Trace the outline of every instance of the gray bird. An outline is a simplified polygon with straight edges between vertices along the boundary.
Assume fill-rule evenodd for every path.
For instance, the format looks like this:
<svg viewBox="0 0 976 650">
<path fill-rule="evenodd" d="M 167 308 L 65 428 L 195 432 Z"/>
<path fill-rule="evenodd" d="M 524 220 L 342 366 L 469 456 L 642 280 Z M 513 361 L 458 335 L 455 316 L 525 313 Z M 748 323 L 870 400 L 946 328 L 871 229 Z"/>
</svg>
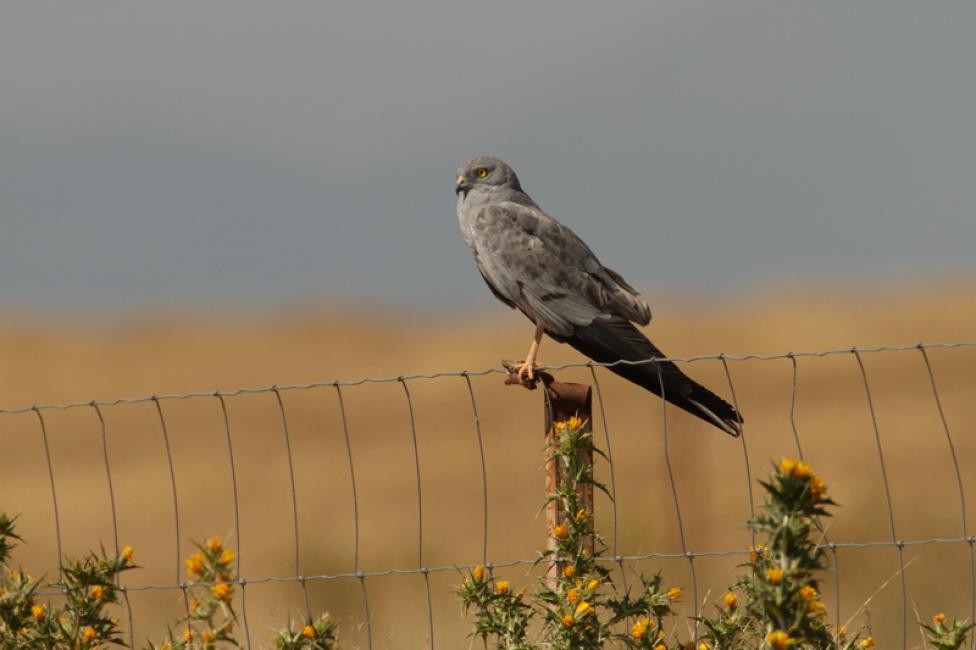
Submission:
<svg viewBox="0 0 976 650">
<path fill-rule="evenodd" d="M 560 342 L 567 343 L 596 362 L 639 361 L 665 356 L 633 324 L 647 325 L 651 318 L 649 307 L 621 275 L 602 265 L 592 251 L 573 231 L 546 213 L 524 192 L 516 174 L 505 162 L 492 157 L 478 156 L 459 168 L 456 182 L 457 214 L 463 236 L 474 257 L 477 268 L 495 296 L 510 307 L 520 309 L 537 327 L 526 359 L 516 366 L 519 378 L 526 387 L 534 384 L 537 355 L 543 333 Z M 734 436 L 740 436 L 743 419 L 731 405 L 684 374 L 673 362 L 663 361 L 635 365 L 617 364 L 610 370 Z"/>
</svg>

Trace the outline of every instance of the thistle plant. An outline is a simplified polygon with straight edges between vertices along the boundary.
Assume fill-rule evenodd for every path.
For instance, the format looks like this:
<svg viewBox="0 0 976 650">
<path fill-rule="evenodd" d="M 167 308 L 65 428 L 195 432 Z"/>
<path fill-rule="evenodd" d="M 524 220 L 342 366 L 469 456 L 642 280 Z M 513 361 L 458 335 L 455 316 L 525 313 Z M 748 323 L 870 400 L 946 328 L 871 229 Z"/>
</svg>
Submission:
<svg viewBox="0 0 976 650">
<path fill-rule="evenodd" d="M 10 553 L 21 539 L 15 532 L 15 519 L 0 512 L 0 650 L 23 650 L 35 648 L 69 648 L 83 650 L 111 644 L 122 645 L 119 620 L 110 615 L 110 607 L 118 603 L 117 577 L 121 572 L 135 568 L 132 548 L 126 545 L 119 554 L 109 554 L 103 548 L 99 554 L 91 553 L 81 558 L 68 558 L 61 567 L 62 581 L 48 586 L 60 589 L 64 604 L 56 605 L 42 600 L 39 593 L 42 584 L 23 569 L 12 569 L 9 565 Z"/>
<path fill-rule="evenodd" d="M 818 524 L 835 504 L 828 495 L 826 483 L 804 462 L 787 458 L 774 465 L 767 480 L 759 482 L 766 492 L 765 503 L 747 524 L 761 543 L 750 548 L 739 579 L 717 600 L 712 613 L 691 619 L 697 631 L 698 648 L 678 634 L 672 604 L 683 596 L 680 587 L 667 587 L 661 575 L 638 576 L 639 585 L 617 597 L 610 574 L 603 562 L 608 547 L 593 527 L 593 514 L 580 505 L 579 495 L 583 486 L 604 489 L 593 480 L 592 467 L 582 459 L 597 452 L 582 420 L 572 418 L 556 425 L 550 460 L 558 460 L 563 469 L 558 487 L 545 503 L 557 502 L 564 515 L 551 532 L 556 547 L 540 553 L 540 561 L 554 565 L 556 570 L 540 581 L 530 596 L 525 589 L 514 592 L 507 580 L 492 581 L 484 567 L 477 566 L 467 573 L 458 591 L 465 611 L 474 616 L 473 636 L 482 638 L 488 648 L 510 650 L 597 650 L 611 647 L 652 650 L 737 650 L 748 647 L 763 650 L 865 650 L 876 646 L 869 630 L 853 632 L 829 624 L 817 579 L 829 565 Z M 948 623 L 943 613 L 922 627 L 935 650 L 959 650 L 973 625 L 967 622 Z"/>
<path fill-rule="evenodd" d="M 186 600 L 186 616 L 179 621 L 181 629 L 177 632 L 171 626 L 167 632 L 166 639 L 158 644 L 149 643 L 147 649 L 152 650 L 213 650 L 222 644 L 232 646 L 238 645 L 234 636 L 234 625 L 237 619 L 233 607 L 234 585 L 237 579 L 234 564 L 236 556 L 233 550 L 226 547 L 219 536 L 213 536 L 202 544 L 193 542 L 198 549 L 185 560 L 185 566 L 190 581 L 184 596 Z"/>
<path fill-rule="evenodd" d="M 607 546 L 582 495 L 604 487 L 594 480 L 591 459 L 598 451 L 584 421 L 575 417 L 555 423 L 548 461 L 559 465 L 559 482 L 543 507 L 555 506 L 557 514 L 550 534 L 553 546 L 541 552 L 537 561 L 550 569 L 532 588 L 515 588 L 508 580 L 492 576 L 490 569 L 479 565 L 466 572 L 457 590 L 465 612 L 474 617 L 472 636 L 482 639 L 487 648 L 503 650 L 597 650 L 613 647 L 635 650 L 802 650 L 868 650 L 876 645 L 868 629 L 850 633 L 829 623 L 818 580 L 828 564 L 819 524 L 836 504 L 828 496 L 826 483 L 804 462 L 787 458 L 774 465 L 767 480 L 760 481 L 767 498 L 748 525 L 761 543 L 749 549 L 738 580 L 714 603 L 710 614 L 691 618 L 693 633 L 677 620 L 672 606 L 683 597 L 681 587 L 667 585 L 661 574 L 640 577 L 621 595 L 606 564 Z M 112 615 L 119 604 L 119 575 L 136 567 L 133 548 L 125 545 L 118 553 L 99 552 L 63 561 L 59 581 L 46 583 L 9 564 L 11 553 L 21 540 L 12 517 L 0 512 L 0 650 L 89 650 L 124 644 L 119 619 Z M 236 553 L 216 535 L 199 544 L 185 562 L 189 579 L 184 592 L 186 614 L 169 627 L 163 642 L 146 644 L 147 650 L 210 650 L 241 646 L 235 636 Z M 278 650 L 335 650 L 338 625 L 326 613 L 300 621 L 291 621 L 270 639 Z M 929 624 L 918 623 L 933 650 L 960 650 L 974 625 L 936 613 Z"/>
<path fill-rule="evenodd" d="M 299 628 L 293 621 L 289 623 L 288 627 L 279 631 L 274 640 L 277 650 L 332 650 L 335 646 L 337 630 L 337 624 L 326 614 L 322 614 L 316 619 L 307 621 Z"/>
<path fill-rule="evenodd" d="M 974 628 L 973 622 L 963 621 L 953 621 L 947 624 L 947 616 L 943 613 L 938 613 L 931 618 L 931 625 L 920 624 L 928 641 L 935 650 L 956 650 L 961 647 L 965 640 L 967 633 Z"/>
<path fill-rule="evenodd" d="M 826 608 L 821 598 L 817 576 L 829 566 L 818 526 L 818 518 L 831 516 L 826 508 L 835 504 L 828 496 L 825 482 L 808 464 L 786 457 L 774 468 L 768 480 L 759 482 L 766 491 L 766 499 L 758 514 L 748 522 L 749 527 L 764 543 L 749 549 L 749 558 L 738 581 L 716 606 L 717 614 L 700 619 L 705 629 L 704 638 L 712 643 L 716 650 L 739 648 L 744 644 L 780 650 L 788 648 L 823 648 L 852 649 L 873 647 L 872 636 L 860 632 L 849 637 L 844 628 L 831 628 L 826 619 Z"/>
<path fill-rule="evenodd" d="M 135 568 L 133 547 L 125 545 L 118 554 L 91 553 L 79 559 L 71 557 L 62 564 L 60 582 L 44 584 L 22 569 L 13 569 L 9 564 L 11 552 L 21 540 L 15 530 L 15 519 L 0 511 L 0 650 L 92 650 L 113 645 L 124 646 L 119 619 L 112 615 L 112 608 L 119 605 L 118 575 Z M 215 650 L 219 647 L 236 647 L 240 645 L 233 635 L 236 616 L 233 607 L 234 585 L 238 582 L 234 568 L 235 553 L 215 535 L 202 544 L 195 544 L 198 550 L 185 560 L 190 581 L 186 594 L 186 615 L 178 620 L 176 633 L 171 625 L 164 641 L 146 644 L 150 650 Z M 337 626 L 326 613 L 297 625 L 293 621 L 270 640 L 278 650 L 334 650 Z M 57 605 L 47 595 L 42 587 L 58 590 Z"/>
<path fill-rule="evenodd" d="M 220 647 L 236 647 L 240 645 L 234 635 L 237 616 L 233 607 L 234 587 L 238 580 L 234 564 L 237 556 L 232 549 L 226 546 L 219 536 L 213 536 L 204 543 L 193 543 L 197 550 L 185 560 L 185 566 L 190 580 L 186 595 L 188 599 L 186 616 L 180 620 L 181 629 L 178 634 L 170 627 L 165 640 L 158 644 L 148 644 L 148 650 L 216 650 Z M 335 646 L 336 626 L 326 613 L 317 618 L 306 621 L 299 627 L 291 620 L 288 626 L 275 634 L 272 641 L 278 650 L 331 650 Z"/>
<path fill-rule="evenodd" d="M 583 460 L 599 453 L 583 419 L 573 417 L 555 424 L 548 462 L 558 462 L 560 479 L 554 493 L 547 497 L 544 505 L 557 504 L 560 515 L 550 533 L 556 547 L 541 551 L 537 562 L 549 564 L 552 568 L 547 576 L 539 580 L 531 596 L 525 588 L 515 591 L 507 580 L 492 581 L 485 567 L 478 565 L 467 573 L 458 591 L 464 610 L 474 615 L 475 625 L 472 635 L 483 639 L 489 647 L 507 650 L 580 650 L 605 647 L 613 641 L 632 648 L 658 648 L 665 637 L 665 621 L 672 613 L 672 603 L 681 597 L 680 587 L 664 588 L 661 576 L 643 581 L 640 591 L 617 600 L 609 570 L 602 561 L 608 546 L 593 525 L 593 514 L 581 502 L 580 494 L 586 489 L 606 490 L 593 477 L 591 463 Z M 629 634 L 621 634 L 615 631 L 623 623 L 628 623 Z M 678 641 L 673 637 L 673 645 L 678 648 Z"/>
</svg>

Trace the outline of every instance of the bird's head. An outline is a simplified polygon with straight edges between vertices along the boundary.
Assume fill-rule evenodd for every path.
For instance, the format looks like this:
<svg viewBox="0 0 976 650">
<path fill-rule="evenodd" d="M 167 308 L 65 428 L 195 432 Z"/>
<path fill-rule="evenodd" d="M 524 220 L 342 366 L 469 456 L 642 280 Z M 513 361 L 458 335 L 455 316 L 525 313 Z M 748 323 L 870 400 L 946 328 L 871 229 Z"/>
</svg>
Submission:
<svg viewBox="0 0 976 650">
<path fill-rule="evenodd" d="M 488 156 L 479 156 L 472 159 L 458 169 L 455 192 L 463 198 L 472 190 L 508 189 L 521 192 L 521 188 L 518 178 L 512 168 L 504 162 L 496 158 Z"/>
</svg>

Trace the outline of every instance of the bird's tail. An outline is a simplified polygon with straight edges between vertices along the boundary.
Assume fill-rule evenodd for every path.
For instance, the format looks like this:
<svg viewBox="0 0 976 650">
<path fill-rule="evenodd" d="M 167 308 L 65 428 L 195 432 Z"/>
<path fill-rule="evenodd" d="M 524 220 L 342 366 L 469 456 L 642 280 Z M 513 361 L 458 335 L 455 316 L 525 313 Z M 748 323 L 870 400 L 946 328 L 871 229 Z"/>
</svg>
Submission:
<svg viewBox="0 0 976 650">
<path fill-rule="evenodd" d="M 659 396 L 671 403 L 736 437 L 741 435 L 743 418 L 731 405 L 687 376 L 671 361 L 635 365 L 619 364 L 608 368 L 613 372 Z M 637 361 L 666 356 L 626 319 L 615 317 L 610 319 L 597 319 L 588 326 L 579 328 L 572 337 L 553 336 L 559 341 L 568 343 L 580 352 L 598 362 L 609 363 L 622 360 Z"/>
</svg>

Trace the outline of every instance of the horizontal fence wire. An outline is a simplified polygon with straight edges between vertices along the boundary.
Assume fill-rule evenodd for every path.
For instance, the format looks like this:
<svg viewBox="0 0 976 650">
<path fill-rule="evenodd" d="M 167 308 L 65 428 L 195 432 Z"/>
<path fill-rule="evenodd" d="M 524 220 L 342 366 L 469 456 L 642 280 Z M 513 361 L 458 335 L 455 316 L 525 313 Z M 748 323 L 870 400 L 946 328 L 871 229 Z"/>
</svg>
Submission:
<svg viewBox="0 0 976 650">
<path fill-rule="evenodd" d="M 488 570 L 537 565 L 538 558 L 509 560 L 496 562 L 443 565 L 439 566 L 390 568 L 381 570 L 298 576 L 288 575 L 230 580 L 229 583 L 250 585 L 276 583 L 291 583 L 399 576 L 416 576 L 424 574 L 453 573 L 463 570 L 470 570 L 480 565 Z M 751 551 L 747 549 L 730 549 L 726 550 L 700 551 L 650 552 L 641 554 L 598 557 L 594 560 L 603 563 L 636 562 L 658 559 L 728 558 L 749 556 Z M 976 536 L 954 538 L 933 538 L 891 541 L 882 540 L 863 542 L 839 542 L 819 545 L 818 548 L 829 550 L 886 548 L 893 549 L 931 545 L 976 544 Z M 188 582 L 171 583 L 149 583 L 125 587 L 130 592 L 153 590 L 179 590 L 188 587 Z M 210 587 L 219 583 L 202 581 L 194 582 L 194 586 Z M 41 590 L 41 595 L 54 595 L 61 592 Z"/>
<path fill-rule="evenodd" d="M 253 585 L 294 582 L 300 586 L 306 620 L 313 616 L 308 584 L 348 579 L 358 582 L 362 604 L 361 615 L 369 649 L 374 645 L 369 583 L 388 576 L 417 576 L 426 605 L 426 646 L 435 648 L 435 614 L 430 574 L 454 573 L 483 565 L 490 571 L 538 564 L 538 558 L 492 561 L 489 551 L 489 465 L 483 431 L 483 419 L 471 378 L 508 373 L 508 369 L 490 368 L 343 380 L 334 380 L 199 392 L 155 394 L 149 396 L 0 408 L 0 415 L 34 413 L 41 436 L 52 500 L 59 573 L 64 545 L 57 477 L 53 463 L 45 412 L 86 407 L 92 409 L 97 420 L 111 511 L 113 549 L 119 553 L 119 517 L 104 408 L 117 405 L 152 403 L 167 467 L 174 529 L 175 580 L 119 586 L 128 620 L 130 642 L 134 642 L 132 593 L 158 590 L 181 591 L 185 607 L 189 610 L 188 588 L 213 584 L 181 581 L 182 553 L 180 497 L 169 424 L 162 402 L 195 398 L 215 400 L 221 416 L 230 475 L 235 537 L 238 548 L 238 584 L 245 645 L 251 647 L 246 588 Z M 896 549 L 900 594 L 901 648 L 907 648 L 908 608 L 905 549 L 935 545 L 966 545 L 968 553 L 970 615 L 976 619 L 976 536 L 970 534 L 962 470 L 928 350 L 976 347 L 976 341 L 967 340 L 773 354 L 721 354 L 667 357 L 610 363 L 580 362 L 541 367 L 548 372 L 577 368 L 589 368 L 597 399 L 609 472 L 609 497 L 611 512 L 609 554 L 597 560 L 617 566 L 626 591 L 626 565 L 649 560 L 682 559 L 688 562 L 695 619 L 701 614 L 696 559 L 748 556 L 749 549 L 694 550 L 686 541 L 683 512 L 690 504 L 682 502 L 674 476 L 667 401 L 661 400 L 660 420 L 663 460 L 675 513 L 680 551 L 656 551 L 634 554 L 620 554 L 618 542 L 617 477 L 615 473 L 606 406 L 596 368 L 648 364 L 658 369 L 662 394 L 665 387 L 658 362 L 721 361 L 734 408 L 739 410 L 739 401 L 728 361 L 791 361 L 789 424 L 798 457 L 805 457 L 797 415 L 798 359 L 848 355 L 853 358 L 862 384 L 880 471 L 889 538 L 859 542 L 832 541 L 821 526 L 822 546 L 831 555 L 837 618 L 840 622 L 841 574 L 838 552 L 853 549 Z M 898 537 L 883 436 L 863 354 L 918 351 L 951 460 L 961 516 L 958 536 L 905 539 Z M 415 477 L 416 565 L 363 570 L 361 562 L 361 493 L 365 486 L 357 481 L 356 460 L 343 389 L 361 384 L 401 384 Z M 480 468 L 480 554 L 468 564 L 429 566 L 425 552 L 425 505 L 418 421 L 410 383 L 441 378 L 463 378 Z M 352 571 L 304 574 L 294 452 L 284 392 L 333 387 L 351 495 L 353 558 Z M 240 561 L 247 556 L 241 534 L 241 516 L 233 418 L 226 400 L 234 396 L 269 393 L 275 400 L 283 450 L 287 463 L 293 575 L 246 575 Z M 741 437 L 747 507 L 742 515 L 753 516 L 756 505 L 745 430 Z M 42 588 L 40 595 L 54 595 L 60 592 Z M 697 621 L 693 632 L 696 643 L 700 633 Z"/>
<path fill-rule="evenodd" d="M 494 367 L 480 370 L 459 370 L 380 377 L 370 377 L 348 380 L 331 380 L 292 384 L 280 384 L 224 390 L 158 394 L 148 396 L 45 404 L 41 403 L 18 407 L 0 407 L 0 414 L 12 414 L 40 410 L 62 410 L 96 405 L 111 406 L 122 404 L 134 404 L 158 400 L 180 400 L 193 398 L 222 396 L 226 397 L 282 391 L 302 390 L 331 386 L 356 386 L 369 384 L 438 379 L 448 377 L 479 377 L 495 374 L 508 375 L 509 369 Z M 808 357 L 823 357 L 856 353 L 863 354 L 886 352 L 945 348 L 976 347 L 976 339 L 953 342 L 927 342 L 903 345 L 840 348 L 818 351 L 790 352 L 775 354 L 742 354 L 738 355 L 721 353 L 702 355 L 656 357 L 635 361 L 622 360 L 613 362 L 600 362 L 592 361 L 538 366 L 539 370 L 552 372 L 566 369 L 598 367 L 609 368 L 626 365 L 637 366 L 669 361 L 686 363 L 709 360 L 747 361 L 751 360 L 766 361 Z"/>
</svg>

